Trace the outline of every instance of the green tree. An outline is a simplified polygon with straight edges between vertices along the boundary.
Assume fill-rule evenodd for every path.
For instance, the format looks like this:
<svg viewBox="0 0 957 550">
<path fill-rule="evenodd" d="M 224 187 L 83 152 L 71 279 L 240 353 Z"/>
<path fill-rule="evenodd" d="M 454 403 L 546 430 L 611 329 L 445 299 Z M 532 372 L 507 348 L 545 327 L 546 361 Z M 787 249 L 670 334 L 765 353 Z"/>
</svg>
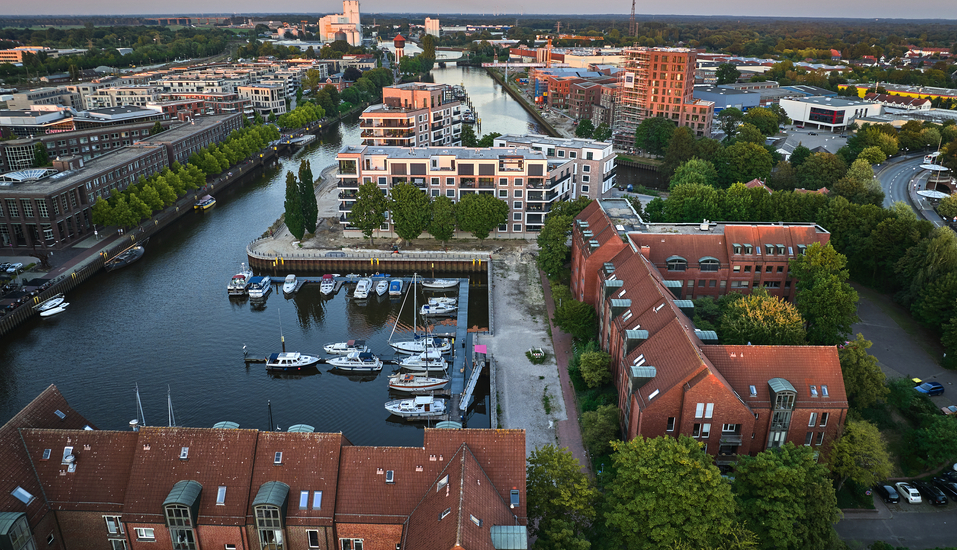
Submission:
<svg viewBox="0 0 957 550">
<path fill-rule="evenodd" d="M 102 197 L 98 197 L 92 209 L 92 220 L 94 224 L 103 226 L 114 225 L 112 214 L 113 209 L 109 202 Z"/>
<path fill-rule="evenodd" d="M 592 138 L 595 129 L 594 125 L 590 119 L 583 119 L 578 122 L 575 132 L 576 137 L 586 139 Z"/>
<path fill-rule="evenodd" d="M 686 436 L 677 438 L 661 437 L 650 439 L 639 437 L 627 442 L 615 442 L 613 459 L 616 469 L 615 480 L 607 485 L 608 504 L 605 519 L 609 531 L 602 536 L 613 541 L 615 548 L 627 548 L 631 550 L 655 550 L 678 544 L 687 544 L 693 548 L 719 547 L 738 529 L 734 522 L 737 512 L 730 485 L 721 476 L 711 457 L 703 449 L 699 442 Z"/>
<path fill-rule="evenodd" d="M 887 157 L 879 147 L 871 146 L 863 149 L 856 159 L 863 160 L 871 164 L 879 164 L 885 161 Z"/>
<path fill-rule="evenodd" d="M 309 160 L 301 160 L 299 170 L 299 191 L 301 198 L 302 215 L 304 232 L 310 234 L 314 234 L 316 230 L 318 222 L 318 206 L 315 193 L 314 180 Z"/>
<path fill-rule="evenodd" d="M 542 522 L 547 519 L 558 519 L 568 523 L 575 534 L 581 534 L 596 517 L 596 506 L 599 495 L 592 481 L 568 449 L 548 444 L 532 451 L 528 459 L 526 486 L 527 510 L 529 520 L 529 530 L 533 536 L 540 536 L 544 526 Z"/>
<path fill-rule="evenodd" d="M 665 154 L 662 169 L 666 177 L 670 177 L 681 164 L 693 158 L 695 150 L 695 138 L 692 130 L 686 127 L 680 127 L 675 129 L 669 142 Z"/>
<path fill-rule="evenodd" d="M 844 342 L 851 333 L 851 325 L 858 320 L 856 313 L 857 293 L 846 281 L 849 275 L 846 268 L 847 258 L 836 251 L 830 243 L 823 247 L 820 243 L 813 243 L 803 255 L 789 261 L 792 276 L 797 279 L 795 304 L 806 322 L 809 342 L 813 345 L 835 345 Z"/>
<path fill-rule="evenodd" d="M 712 163 L 698 158 L 691 158 L 678 166 L 670 180 L 670 187 L 673 188 L 679 185 L 687 183 L 696 183 L 711 186 L 716 186 L 718 177 L 717 172 Z"/>
<path fill-rule="evenodd" d="M 767 186 L 776 191 L 793 191 L 798 185 L 797 173 L 793 166 L 790 162 L 782 160 L 778 162 L 768 179 Z"/>
<path fill-rule="evenodd" d="M 952 418 L 942 415 L 937 415 L 932 417 L 917 430 L 915 434 L 916 445 L 915 454 L 927 468 L 936 468 L 946 463 L 953 461 L 953 457 L 957 455 L 957 422 Z"/>
<path fill-rule="evenodd" d="M 508 219 L 509 205 L 505 202 L 490 194 L 477 194 L 471 193 L 461 197 L 456 209 L 456 216 L 458 228 L 471 233 L 476 239 L 483 240 L 489 236 L 490 232 L 498 226 L 507 223 Z"/>
<path fill-rule="evenodd" d="M 112 225 L 116 225 L 125 228 L 135 227 L 139 222 L 139 216 L 130 207 L 127 201 L 122 195 L 116 198 L 116 203 L 113 208 L 111 217 Z"/>
<path fill-rule="evenodd" d="M 432 204 L 432 216 L 427 229 L 431 236 L 446 245 L 454 236 L 456 221 L 456 204 L 449 198 L 445 196 L 438 196 Z"/>
<path fill-rule="evenodd" d="M 478 147 L 478 141 L 476 137 L 475 133 L 471 125 L 467 124 L 463 124 L 462 128 L 461 137 L 461 143 L 463 147 Z"/>
<path fill-rule="evenodd" d="M 389 206 L 388 200 L 374 181 L 367 181 L 360 186 L 349 220 L 351 224 L 360 229 L 366 237 L 370 239 L 370 243 L 374 245 L 373 233 L 385 222 L 385 214 Z"/>
<path fill-rule="evenodd" d="M 937 208 L 937 212 L 944 218 L 949 220 L 957 217 L 957 194 L 951 194 L 940 201 Z"/>
<path fill-rule="evenodd" d="M 742 345 L 746 344 L 757 345 L 801 345 L 805 343 L 806 333 L 803 320 L 796 307 L 782 298 L 771 296 L 763 289 L 756 289 L 751 294 L 730 302 L 724 312 L 720 320 L 720 332 L 723 344 Z"/>
<path fill-rule="evenodd" d="M 537 260 L 538 267 L 551 278 L 559 274 L 570 256 L 570 248 L 567 243 L 573 220 L 592 201 L 586 197 L 580 197 L 573 201 L 561 201 L 553 205 L 552 210 L 546 217 L 542 228 L 537 238 L 539 253 Z"/>
<path fill-rule="evenodd" d="M 287 171 L 286 181 L 285 202 L 284 200 L 285 214 L 284 222 L 287 228 L 290 232 L 297 240 L 301 240 L 304 234 L 304 226 L 302 202 L 302 197 L 296 177 L 291 171 Z"/>
<path fill-rule="evenodd" d="M 748 109 L 743 118 L 743 122 L 752 124 L 756 127 L 766 136 L 772 136 L 778 133 L 778 115 L 774 112 L 766 108 L 760 107 Z"/>
<path fill-rule="evenodd" d="M 794 168 L 799 168 L 812 154 L 809 148 L 800 143 L 792 152 L 788 160 Z"/>
<path fill-rule="evenodd" d="M 892 466 L 886 443 L 877 427 L 870 422 L 849 418 L 845 424 L 841 437 L 833 443 L 828 454 L 828 460 L 831 472 L 838 478 L 837 490 L 840 490 L 845 482 L 850 479 L 863 486 L 871 486 L 883 481 L 891 474 Z"/>
<path fill-rule="evenodd" d="M 144 184 L 141 188 L 139 195 L 144 202 L 151 208 L 151 211 L 160 211 L 165 207 L 162 199 L 156 189 L 151 184 Z"/>
<path fill-rule="evenodd" d="M 741 74 L 739 70 L 737 70 L 736 66 L 730 63 L 723 63 L 718 66 L 716 70 L 717 84 L 720 85 L 735 83 Z"/>
<path fill-rule="evenodd" d="M 581 375 L 588 387 L 593 388 L 600 386 L 607 383 L 611 380 L 611 374 L 610 370 L 611 356 L 607 353 L 602 351 L 583 352 L 579 361 L 579 368 Z"/>
<path fill-rule="evenodd" d="M 755 221 L 755 210 L 754 205 L 755 194 L 744 183 L 733 183 L 725 192 L 722 208 L 723 214 L 722 219 L 729 221 Z"/>
<path fill-rule="evenodd" d="M 612 135 L 612 131 L 606 122 L 601 122 L 595 129 L 593 133 L 592 138 L 597 141 L 604 142 L 608 141 Z"/>
<path fill-rule="evenodd" d="M 752 143 L 737 142 L 723 149 L 715 162 L 720 184 L 726 187 L 736 182 L 745 183 L 754 179 L 766 180 L 771 171 L 773 164 L 773 159 L 770 153 L 762 146 Z"/>
<path fill-rule="evenodd" d="M 725 140 L 730 142 L 734 138 L 739 124 L 743 121 L 744 113 L 738 108 L 731 107 L 722 110 L 716 117 L 718 128 L 726 135 Z"/>
<path fill-rule="evenodd" d="M 836 540 L 833 524 L 837 522 L 840 516 L 834 489 L 825 466 L 817 462 L 814 448 L 804 446 L 796 447 L 788 441 L 784 446 L 764 451 L 754 457 L 739 456 L 735 468 L 734 492 L 746 525 L 757 534 L 762 549 L 802 550 L 810 548 L 829 548 Z"/>
<path fill-rule="evenodd" d="M 410 241 L 417 238 L 427 229 L 432 217 L 430 200 L 427 194 L 415 185 L 408 183 L 402 183 L 392 187 L 390 202 L 391 217 L 397 235 L 406 241 Z"/>
<path fill-rule="evenodd" d="M 594 308 L 590 305 L 569 297 L 558 302 L 553 319 L 554 324 L 577 340 L 586 341 L 593 339 L 597 329 L 597 320 Z M 553 296 L 555 293 L 555 288 L 559 285 L 553 285 Z"/>
<path fill-rule="evenodd" d="M 164 204 L 164 206 L 171 206 L 176 202 L 177 198 L 176 192 L 169 184 L 164 176 L 160 175 L 155 178 L 152 184 L 158 193 Z"/>
<path fill-rule="evenodd" d="M 590 550 L 591 544 L 572 522 L 558 518 L 547 517 L 539 522 L 538 536 L 532 548 L 536 550 Z"/>
<path fill-rule="evenodd" d="M 164 131 L 164 129 L 162 125 L 159 121 L 156 121 L 152 127 L 150 131 L 150 135 L 156 135 Z"/>
<path fill-rule="evenodd" d="M 736 136 L 734 140 L 736 142 L 754 143 L 763 146 L 766 140 L 765 135 L 754 125 L 746 122 L 738 126 Z"/>
<path fill-rule="evenodd" d="M 152 210 L 140 197 L 135 194 L 130 194 L 128 202 L 133 213 L 138 218 L 137 222 L 151 218 Z"/>
<path fill-rule="evenodd" d="M 620 431 L 619 420 L 619 410 L 614 404 L 600 405 L 595 411 L 586 411 L 581 414 L 581 427 L 583 443 L 591 455 L 595 457 L 607 454 L 611 447 L 612 441 L 618 440 Z"/>
<path fill-rule="evenodd" d="M 672 188 L 669 198 L 664 203 L 664 219 L 670 222 L 679 223 L 695 222 L 699 223 L 706 219 L 711 220 L 723 218 L 724 191 L 707 185 L 696 183 L 685 183 Z"/>
<path fill-rule="evenodd" d="M 635 144 L 638 149 L 644 150 L 655 155 L 662 155 L 665 151 L 673 133 L 677 127 L 675 123 L 668 119 L 663 117 L 648 117 L 637 126 L 635 134 Z"/>
<path fill-rule="evenodd" d="M 836 182 L 845 175 L 847 169 L 845 163 L 840 157 L 824 152 L 819 152 L 811 154 L 798 168 L 798 178 L 801 184 L 805 189 L 814 190 L 833 187 Z"/>
<path fill-rule="evenodd" d="M 495 138 L 499 137 L 503 134 L 496 132 L 491 132 L 491 133 L 483 135 L 481 139 L 478 140 L 477 145 L 479 147 L 487 148 L 489 147 L 493 147 Z"/>
<path fill-rule="evenodd" d="M 864 338 L 862 334 L 857 334 L 855 339 L 848 342 L 839 348 L 838 353 L 845 386 L 846 393 L 850 406 L 859 410 L 868 408 L 878 401 L 883 400 L 889 391 L 885 384 L 886 376 L 880 368 L 877 359 L 867 352 L 873 343 Z"/>
<path fill-rule="evenodd" d="M 902 290 L 899 297 L 904 304 L 909 306 L 920 294 L 921 290 L 927 285 L 948 273 L 957 271 L 957 235 L 947 227 L 933 229 L 929 235 L 914 246 L 910 247 L 897 263 L 895 270 L 898 277 L 899 285 Z"/>
<path fill-rule="evenodd" d="M 50 164 L 49 154 L 44 142 L 38 142 L 34 147 L 34 167 L 39 168 L 44 167 Z"/>
</svg>

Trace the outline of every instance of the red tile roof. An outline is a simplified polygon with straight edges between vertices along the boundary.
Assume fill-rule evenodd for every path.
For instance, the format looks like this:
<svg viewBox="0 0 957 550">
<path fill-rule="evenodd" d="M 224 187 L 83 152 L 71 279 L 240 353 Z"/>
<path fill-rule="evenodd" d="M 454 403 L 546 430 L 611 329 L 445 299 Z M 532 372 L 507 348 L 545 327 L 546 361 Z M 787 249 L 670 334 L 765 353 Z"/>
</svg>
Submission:
<svg viewBox="0 0 957 550">
<path fill-rule="evenodd" d="M 33 469 L 19 432 L 20 428 L 81 429 L 91 424 L 73 409 L 54 385 L 50 385 L 28 405 L 6 423 L 0 430 L 0 448 L 3 452 L 3 460 L 0 460 L 0 510 L 9 511 L 25 511 L 31 524 L 34 525 L 47 510 L 43 493 Z M 35 499 L 27 506 L 11 494 L 18 486 L 30 493 Z M 63 413 L 64 417 L 60 418 L 55 411 Z"/>
<path fill-rule="evenodd" d="M 131 431 L 122 432 L 111 431 L 24 429 L 22 434 L 33 465 L 44 488 L 45 495 L 54 510 L 109 512 L 119 512 L 123 506 L 138 433 Z M 72 447 L 72 454 L 75 458 L 75 468 L 73 472 L 68 472 L 68 466 L 62 463 L 66 447 Z M 48 460 L 42 459 L 46 449 L 50 451 Z"/>
<path fill-rule="evenodd" d="M 199 482 L 203 486 L 198 514 L 200 523 L 210 525 L 244 525 L 256 446 L 259 432 L 255 430 L 229 429 L 143 427 L 140 431 L 132 467 L 123 514 L 124 521 L 154 523 L 163 521 L 163 503 L 174 484 L 185 479 Z M 225 505 L 216 505 L 218 486 L 227 486 Z M 180 459 L 183 447 L 188 447 L 187 459 Z"/>
<path fill-rule="evenodd" d="M 750 346 L 702 345 L 702 350 L 715 366 L 727 379 L 743 400 L 750 405 L 765 408 L 770 407 L 770 395 L 768 381 L 773 378 L 782 378 L 790 382 L 797 392 L 796 407 L 832 408 L 847 408 L 847 401 L 843 377 L 836 347 L 832 346 Z M 819 396 L 813 397 L 809 388 L 814 384 Z M 754 386 L 758 394 L 751 398 L 750 385 Z M 828 397 L 823 396 L 822 386 L 827 386 Z"/>
<path fill-rule="evenodd" d="M 265 432 L 259 432 L 255 458 L 255 467 L 251 480 L 251 494 L 255 495 L 261 485 L 271 481 L 279 481 L 288 485 L 290 489 L 286 522 L 291 525 L 332 525 L 336 496 L 340 451 L 343 445 L 350 445 L 341 434 L 321 433 Z M 313 491 L 322 491 L 320 510 L 313 510 Z M 300 509 L 300 491 L 309 491 L 307 509 Z M 254 524 L 251 506 L 247 510 L 249 524 Z M 275 455 L 278 451 L 282 453 L 281 464 L 275 464 Z"/>
</svg>

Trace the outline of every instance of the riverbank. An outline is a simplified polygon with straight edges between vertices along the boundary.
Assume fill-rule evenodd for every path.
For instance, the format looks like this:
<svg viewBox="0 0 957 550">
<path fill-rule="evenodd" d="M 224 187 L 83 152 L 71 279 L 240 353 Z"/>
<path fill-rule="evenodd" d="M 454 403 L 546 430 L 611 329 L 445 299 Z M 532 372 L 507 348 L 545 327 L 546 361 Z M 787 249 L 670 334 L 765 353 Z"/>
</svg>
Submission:
<svg viewBox="0 0 957 550">
<path fill-rule="evenodd" d="M 550 122 L 546 120 L 537 107 L 529 103 L 520 90 L 516 90 L 508 83 L 504 79 L 503 75 L 490 68 L 486 68 L 487 73 L 536 120 L 541 125 L 547 130 L 550 136 L 555 137 L 573 137 L 557 130 Z"/>
</svg>

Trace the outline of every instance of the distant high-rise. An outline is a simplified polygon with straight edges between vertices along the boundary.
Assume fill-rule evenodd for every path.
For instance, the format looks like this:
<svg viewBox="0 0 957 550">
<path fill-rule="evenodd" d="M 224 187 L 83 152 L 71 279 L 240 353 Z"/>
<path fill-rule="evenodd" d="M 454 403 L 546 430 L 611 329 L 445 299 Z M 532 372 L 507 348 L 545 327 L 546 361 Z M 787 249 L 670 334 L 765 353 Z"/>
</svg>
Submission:
<svg viewBox="0 0 957 550">
<path fill-rule="evenodd" d="M 340 38 L 344 35 L 347 42 L 353 46 L 360 46 L 362 42 L 362 33 L 358 0 L 343 0 L 343 14 L 338 14 L 328 15 L 319 19 L 319 28 L 320 40 L 324 42 L 331 42 L 337 39 L 338 32 Z"/>
<path fill-rule="evenodd" d="M 439 19 L 434 19 L 426 17 L 425 20 L 425 32 L 427 35 L 431 35 L 435 37 L 440 37 L 440 23 Z"/>
<path fill-rule="evenodd" d="M 685 126 L 693 130 L 697 136 L 710 136 L 714 103 L 693 98 L 696 51 L 685 48 L 660 48 L 632 47 L 624 49 L 625 61 L 624 70 L 620 71 L 616 101 L 616 121 L 614 131 L 614 141 L 616 146 L 624 148 L 634 147 L 635 128 L 645 119 L 651 117 L 663 117 L 673 121 L 679 126 Z"/>
</svg>

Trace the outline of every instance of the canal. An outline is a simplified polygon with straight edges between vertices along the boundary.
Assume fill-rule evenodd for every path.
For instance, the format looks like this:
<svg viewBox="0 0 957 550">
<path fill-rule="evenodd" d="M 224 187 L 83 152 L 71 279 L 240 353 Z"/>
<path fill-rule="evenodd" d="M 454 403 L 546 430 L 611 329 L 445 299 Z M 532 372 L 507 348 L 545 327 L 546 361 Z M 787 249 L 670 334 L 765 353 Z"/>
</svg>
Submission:
<svg viewBox="0 0 957 550">
<path fill-rule="evenodd" d="M 422 445 L 421 425 L 392 421 L 382 406 L 390 397 L 387 386 L 388 364 L 376 378 L 333 375 L 324 364 L 316 375 L 296 377 L 268 375 L 261 364 L 244 366 L 243 345 L 253 357 L 280 351 L 280 321 L 287 350 L 320 354 L 325 343 L 364 337 L 374 352 L 391 358 L 387 342 L 401 304 L 372 298 L 363 304 L 346 299 L 343 292 L 324 300 L 316 286 L 305 286 L 291 299 L 274 290 L 263 309 L 251 308 L 249 302 L 229 300 L 224 287 L 245 259 L 245 247 L 279 217 L 283 208 L 286 170 L 297 171 L 300 160 L 309 159 L 315 175 L 335 162 L 335 155 L 343 145 L 360 143 L 358 117 L 353 115 L 306 148 L 217 195 L 217 207 L 203 214 L 187 215 L 170 228 L 152 238 L 142 261 L 124 269 L 100 274 L 68 294 L 69 312 L 50 319 L 34 318 L 0 340 L 0 423 L 5 422 L 51 383 L 56 385 L 74 407 L 101 429 L 127 429 L 129 420 L 136 416 L 134 386 L 139 387 L 147 425 L 167 425 L 166 393 L 170 389 L 177 425 L 207 427 L 224 420 L 236 421 L 243 428 L 267 429 L 267 402 L 271 403 L 274 422 L 281 428 L 304 422 L 319 431 L 342 432 L 352 443 L 362 445 Z M 483 119 L 483 130 L 511 133 L 539 132 L 533 120 L 481 69 L 450 68 L 435 70 L 436 82 L 464 83 Z M 487 286 L 480 284 L 470 289 L 470 326 L 487 327 Z M 487 384 L 477 392 L 467 425 L 474 427 L 490 426 Z M 409 325 L 412 306 L 403 309 L 402 321 Z"/>
</svg>

